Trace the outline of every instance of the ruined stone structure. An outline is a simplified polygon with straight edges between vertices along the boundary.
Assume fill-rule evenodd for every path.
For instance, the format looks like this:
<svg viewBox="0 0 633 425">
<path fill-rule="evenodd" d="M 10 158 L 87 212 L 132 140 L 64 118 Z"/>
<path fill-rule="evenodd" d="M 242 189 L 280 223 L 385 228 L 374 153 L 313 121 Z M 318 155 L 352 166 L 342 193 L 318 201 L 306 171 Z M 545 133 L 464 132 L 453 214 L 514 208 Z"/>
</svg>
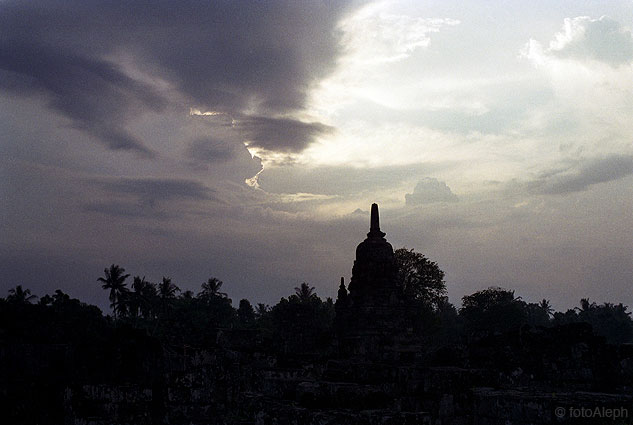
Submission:
<svg viewBox="0 0 633 425">
<path fill-rule="evenodd" d="M 390 307 L 396 305 L 400 300 L 396 286 L 396 276 L 397 272 L 393 249 L 390 243 L 386 241 L 384 232 L 380 231 L 379 222 L 378 204 L 372 204 L 371 210 L 370 231 L 364 241 L 359 244 L 356 250 L 356 259 L 353 266 L 351 282 L 349 286 L 350 306 L 357 313 L 372 315 L 377 319 L 390 314 Z M 363 324 L 367 326 L 378 321 L 374 320 Z"/>
<path fill-rule="evenodd" d="M 341 349 L 344 354 L 369 354 L 373 351 L 381 351 L 386 346 L 392 344 L 394 338 L 407 329 L 404 320 L 405 301 L 396 283 L 397 269 L 392 245 L 385 239 L 385 233 L 380 230 L 378 205 L 374 203 L 371 207 L 370 230 L 365 240 L 358 245 L 356 252 L 348 294 L 342 280 L 338 293 L 336 325 Z"/>
</svg>

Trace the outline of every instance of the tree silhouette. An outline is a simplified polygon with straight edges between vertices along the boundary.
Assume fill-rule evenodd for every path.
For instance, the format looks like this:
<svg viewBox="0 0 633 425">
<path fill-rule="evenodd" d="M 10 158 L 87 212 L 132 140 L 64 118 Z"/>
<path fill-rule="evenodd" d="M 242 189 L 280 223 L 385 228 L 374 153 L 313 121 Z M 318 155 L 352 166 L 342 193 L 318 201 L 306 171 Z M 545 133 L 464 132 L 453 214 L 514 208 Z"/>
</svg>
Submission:
<svg viewBox="0 0 633 425">
<path fill-rule="evenodd" d="M 266 304 L 262 303 L 258 303 L 255 309 L 255 315 L 258 320 L 264 318 L 270 311 L 270 306 Z"/>
<path fill-rule="evenodd" d="M 590 302 L 588 298 L 584 298 L 580 300 L 580 307 L 576 307 L 575 309 L 580 313 L 587 313 L 596 308 L 597 306 L 595 302 Z"/>
<path fill-rule="evenodd" d="M 69 302 L 71 300 L 70 296 L 59 289 L 56 289 L 52 297 L 53 301 L 53 304 L 61 304 Z"/>
<path fill-rule="evenodd" d="M 397 283 L 403 292 L 408 298 L 418 300 L 431 307 L 436 310 L 446 294 L 446 286 L 444 280 L 444 273 L 435 262 L 430 261 L 423 254 L 415 252 L 414 250 L 403 247 L 395 251 L 394 254 L 398 272 L 397 275 Z"/>
<path fill-rule="evenodd" d="M 580 308 L 576 308 L 576 320 L 586 322 L 590 324 L 596 333 L 605 337 L 609 341 L 616 344 L 633 342 L 633 322 L 630 317 L 631 313 L 627 311 L 627 306 L 620 304 L 605 303 L 598 306 L 595 302 L 591 302 L 586 297 L 580 300 Z"/>
<path fill-rule="evenodd" d="M 33 299 L 38 298 L 34 295 L 32 295 L 30 289 L 23 289 L 21 285 L 17 285 L 15 288 L 9 289 L 7 299 L 9 302 L 17 304 L 30 304 Z"/>
<path fill-rule="evenodd" d="M 111 303 L 110 307 L 113 309 L 113 315 L 115 320 L 116 320 L 123 300 L 129 291 L 124 281 L 131 275 L 127 274 L 124 274 L 125 269 L 113 264 L 108 268 L 104 269 L 105 278 L 101 277 L 96 280 L 103 283 L 102 288 L 106 290 L 110 289 L 109 299 Z"/>
<path fill-rule="evenodd" d="M 548 302 L 544 300 L 540 303 L 530 303 L 524 304 L 525 318 L 526 323 L 532 326 L 546 326 L 550 324 L 550 316 L 548 312 L 553 310 L 547 304 L 544 309 L 543 301 Z"/>
<path fill-rule="evenodd" d="M 132 313 L 135 317 L 139 314 L 145 318 L 150 318 L 152 314 L 152 307 L 157 296 L 157 292 L 155 284 L 145 280 L 145 277 L 135 276 L 132 285 L 133 293 L 131 293 L 132 305 Z"/>
<path fill-rule="evenodd" d="M 202 299 L 207 301 L 216 297 L 227 297 L 227 294 L 223 292 L 219 292 L 224 282 L 216 278 L 212 277 L 205 282 L 201 285 L 201 291 L 198 295 L 198 298 Z"/>
<path fill-rule="evenodd" d="M 295 288 L 295 293 L 286 298 L 282 298 L 270 311 L 270 317 L 274 333 L 281 343 L 277 348 L 287 352 L 303 352 L 324 344 L 331 336 L 332 325 L 335 313 L 333 300 L 329 298 L 324 302 L 317 295 L 314 288 L 304 282 L 300 286 Z"/>
<path fill-rule="evenodd" d="M 307 283 L 303 282 L 299 287 L 295 287 L 295 294 L 298 298 L 300 303 L 307 303 L 317 298 L 318 298 L 315 292 L 315 287 L 310 287 Z"/>
<path fill-rule="evenodd" d="M 552 308 L 550 303 L 548 300 L 544 299 L 538 304 L 541 309 L 546 313 L 548 317 L 552 317 L 554 313 L 554 309 Z"/>
<path fill-rule="evenodd" d="M 241 299 L 239 305 L 239 307 L 237 312 L 239 321 L 241 325 L 245 325 L 247 326 L 253 323 L 255 319 L 255 312 L 250 302 L 246 299 Z"/>
<path fill-rule="evenodd" d="M 518 326 L 525 322 L 526 312 L 525 304 L 519 297 L 515 297 L 514 291 L 496 287 L 491 287 L 462 298 L 462 308 L 459 315 L 464 318 L 466 326 L 471 333 L 476 335 L 481 332 L 502 332 Z"/>
<path fill-rule="evenodd" d="M 158 294 L 161 300 L 166 301 L 176 298 L 176 293 L 181 290 L 174 284 L 172 282 L 170 278 L 163 277 L 161 282 L 158 286 Z"/>
<path fill-rule="evenodd" d="M 69 302 L 71 300 L 70 296 L 59 289 L 58 288 L 52 296 L 47 294 L 40 298 L 39 305 L 46 306 L 59 306 Z"/>
<path fill-rule="evenodd" d="M 176 298 L 176 293 L 180 290 L 176 285 L 172 283 L 171 278 L 163 277 L 161 282 L 157 286 L 158 288 L 157 295 L 160 302 L 160 314 L 155 324 L 154 329 L 152 333 L 156 332 L 158 328 L 159 323 L 163 317 L 167 315 L 170 305 L 171 307 L 173 302 Z"/>
</svg>

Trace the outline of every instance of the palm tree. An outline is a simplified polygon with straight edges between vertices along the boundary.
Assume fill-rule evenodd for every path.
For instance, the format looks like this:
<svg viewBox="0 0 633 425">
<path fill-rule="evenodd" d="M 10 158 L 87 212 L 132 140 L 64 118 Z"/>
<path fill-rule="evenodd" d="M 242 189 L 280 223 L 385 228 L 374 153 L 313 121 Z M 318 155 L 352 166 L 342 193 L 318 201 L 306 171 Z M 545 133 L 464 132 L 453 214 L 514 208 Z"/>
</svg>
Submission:
<svg viewBox="0 0 633 425">
<path fill-rule="evenodd" d="M 172 282 L 170 278 L 163 277 L 162 282 L 158 284 L 158 295 L 161 301 L 162 308 L 163 312 L 165 312 L 169 303 L 176 298 L 176 293 L 181 290 L 174 284 Z"/>
<path fill-rule="evenodd" d="M 155 284 L 145 280 L 145 277 L 139 279 L 135 277 L 135 281 L 133 285 L 134 290 L 138 293 L 137 298 L 138 306 L 141 315 L 145 318 L 149 318 L 152 316 L 152 312 L 157 296 L 157 288 Z"/>
<path fill-rule="evenodd" d="M 596 308 L 596 303 L 594 302 L 590 302 L 588 298 L 584 298 L 580 300 L 580 308 L 578 307 L 574 308 L 581 313 L 587 313 Z"/>
<path fill-rule="evenodd" d="M 176 297 L 176 293 L 180 291 L 180 290 L 176 285 L 172 283 L 171 278 L 162 277 L 162 282 L 158 286 L 158 292 L 160 299 L 165 300 L 172 299 Z"/>
<path fill-rule="evenodd" d="M 256 318 L 261 318 L 265 316 L 265 315 L 269 313 L 270 309 L 269 305 L 262 303 L 258 303 L 255 309 L 255 312 Z"/>
<path fill-rule="evenodd" d="M 549 301 L 545 299 L 544 299 L 539 303 L 539 307 L 547 314 L 548 318 L 553 316 L 554 310 L 551 306 L 551 305 Z"/>
<path fill-rule="evenodd" d="M 298 297 L 300 302 L 305 303 L 303 302 L 308 302 L 316 297 L 315 289 L 314 287 L 310 287 L 307 283 L 303 282 L 299 287 L 295 287 L 296 296 Z"/>
<path fill-rule="evenodd" d="M 223 283 L 222 281 L 214 277 L 209 279 L 201 285 L 202 290 L 198 295 L 199 298 L 207 300 L 217 297 L 226 298 L 227 294 L 223 292 L 220 292 L 220 288 L 222 287 Z"/>
<path fill-rule="evenodd" d="M 66 302 L 70 301 L 70 296 L 59 289 L 58 288 L 52 296 L 53 302 L 53 303 L 58 304 L 62 304 Z"/>
<path fill-rule="evenodd" d="M 28 289 L 23 289 L 22 285 L 18 285 L 14 288 L 8 290 L 9 294 L 7 297 L 7 301 L 17 304 L 30 304 L 32 300 L 33 300 L 37 297 L 31 294 L 31 291 Z"/>
<path fill-rule="evenodd" d="M 113 310 L 114 319 L 117 320 L 117 314 L 122 308 L 122 303 L 129 291 L 124 281 L 131 275 L 127 274 L 124 274 L 125 269 L 113 264 L 108 268 L 104 269 L 105 278 L 101 277 L 96 280 L 103 283 L 102 288 L 110 290 L 109 299 L 111 303 L 111 307 Z"/>
<path fill-rule="evenodd" d="M 153 284 L 145 280 L 145 277 L 135 276 L 133 279 L 132 287 L 133 291 L 130 295 L 130 311 L 133 317 L 138 318 L 139 314 L 148 319 L 151 308 L 151 301 L 156 295 L 156 290 Z"/>
</svg>

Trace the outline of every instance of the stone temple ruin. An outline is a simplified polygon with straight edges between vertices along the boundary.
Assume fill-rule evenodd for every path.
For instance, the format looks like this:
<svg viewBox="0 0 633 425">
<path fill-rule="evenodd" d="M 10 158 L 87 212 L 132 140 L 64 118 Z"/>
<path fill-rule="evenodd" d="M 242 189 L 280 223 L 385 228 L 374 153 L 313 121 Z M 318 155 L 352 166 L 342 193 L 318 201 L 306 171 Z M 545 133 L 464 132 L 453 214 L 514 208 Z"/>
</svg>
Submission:
<svg viewBox="0 0 633 425">
<path fill-rule="evenodd" d="M 336 305 L 336 327 L 340 353 L 366 355 L 377 354 L 393 343 L 394 338 L 406 330 L 405 315 L 405 301 L 396 283 L 397 268 L 392 245 L 385 238 L 385 233 L 380 230 L 378 205 L 374 203 L 371 207 L 370 230 L 365 240 L 358 245 L 348 292 L 341 280 Z"/>
</svg>

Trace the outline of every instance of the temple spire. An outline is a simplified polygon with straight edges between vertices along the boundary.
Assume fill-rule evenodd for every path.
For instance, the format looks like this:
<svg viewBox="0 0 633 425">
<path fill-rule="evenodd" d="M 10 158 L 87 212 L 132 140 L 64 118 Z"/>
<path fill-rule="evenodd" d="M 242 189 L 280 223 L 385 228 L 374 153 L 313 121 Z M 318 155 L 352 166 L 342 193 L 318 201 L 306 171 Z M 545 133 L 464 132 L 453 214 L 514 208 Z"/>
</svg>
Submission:
<svg viewBox="0 0 633 425">
<path fill-rule="evenodd" d="M 379 221 L 378 205 L 374 202 L 371 207 L 370 232 L 371 231 L 380 230 Z"/>
<path fill-rule="evenodd" d="M 369 237 L 384 237 L 385 233 L 380 231 L 378 205 L 374 202 L 371 207 L 370 228 L 370 232 L 366 235 Z"/>
</svg>

